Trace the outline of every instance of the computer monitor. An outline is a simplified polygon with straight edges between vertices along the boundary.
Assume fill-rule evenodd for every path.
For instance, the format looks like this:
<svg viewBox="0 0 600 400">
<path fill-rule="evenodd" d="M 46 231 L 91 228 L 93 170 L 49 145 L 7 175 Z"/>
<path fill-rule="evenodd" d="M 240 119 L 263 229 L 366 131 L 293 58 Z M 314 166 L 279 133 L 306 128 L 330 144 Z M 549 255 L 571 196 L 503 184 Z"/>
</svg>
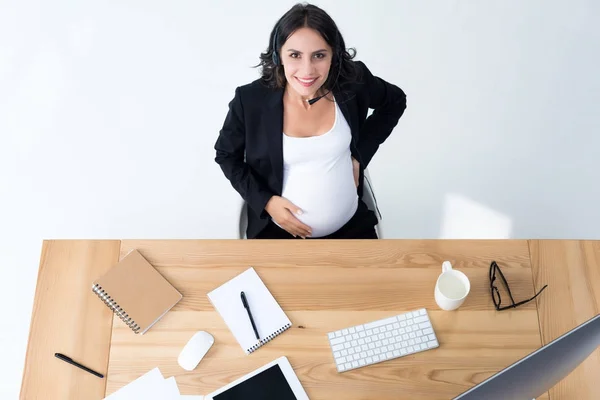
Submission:
<svg viewBox="0 0 600 400">
<path fill-rule="evenodd" d="M 462 400 L 480 399 L 493 400 L 497 399 L 508 400 L 513 399 L 530 400 L 542 395 L 555 385 L 572 371 L 600 346 L 600 314 L 591 319 L 518 361 L 455 398 Z"/>
</svg>

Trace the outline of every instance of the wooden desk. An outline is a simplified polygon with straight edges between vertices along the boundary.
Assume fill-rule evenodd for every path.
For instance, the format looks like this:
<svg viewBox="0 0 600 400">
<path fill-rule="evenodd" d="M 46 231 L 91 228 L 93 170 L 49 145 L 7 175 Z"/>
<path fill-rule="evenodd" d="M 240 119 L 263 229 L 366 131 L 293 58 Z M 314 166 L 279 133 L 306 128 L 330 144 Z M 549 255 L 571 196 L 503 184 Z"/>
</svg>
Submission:
<svg viewBox="0 0 600 400">
<path fill-rule="evenodd" d="M 103 398 L 157 365 L 166 377 L 175 375 L 182 394 L 205 394 L 281 355 L 287 356 L 311 399 L 344 398 L 348 399 L 451 398 L 536 349 L 542 344 L 535 302 L 515 310 L 495 312 L 490 298 L 488 276 L 489 262 L 494 258 L 501 266 L 517 299 L 530 297 L 535 293 L 528 241 L 457 241 L 435 240 L 323 241 L 257 241 L 205 240 L 201 241 L 72 241 L 44 242 L 21 395 L 23 399 L 36 398 L 40 392 L 47 398 Z M 427 307 L 440 342 L 440 348 L 341 374 L 335 371 L 326 333 L 339 328 L 388 316 L 420 307 Z M 117 261 L 116 248 L 123 254 L 135 247 L 172 283 L 184 294 L 183 300 L 144 336 L 135 335 L 110 313 L 91 291 L 91 282 Z M 246 356 L 206 298 L 206 293 L 250 266 L 254 267 L 293 322 L 293 328 L 253 354 Z M 449 260 L 471 279 L 471 294 L 458 312 L 440 312 L 433 299 L 434 285 L 443 260 Z M 196 370 L 187 373 L 176 364 L 177 354 L 196 330 L 207 330 L 215 336 L 216 343 Z M 600 363 L 597 356 L 583 372 L 577 370 L 579 386 L 559 387 L 552 398 L 582 398 L 581 393 L 598 398 L 591 373 L 600 371 Z M 109 376 L 101 380 L 55 359 L 53 353 L 61 351 Z M 591 273 L 598 273 L 600 266 L 598 244 L 590 243 L 591 255 L 585 259 Z M 540 322 L 552 325 L 557 315 L 549 312 Z M 600 298 L 597 285 L 589 292 Z M 549 291 L 540 297 L 539 307 L 544 308 L 543 300 Z"/>
</svg>

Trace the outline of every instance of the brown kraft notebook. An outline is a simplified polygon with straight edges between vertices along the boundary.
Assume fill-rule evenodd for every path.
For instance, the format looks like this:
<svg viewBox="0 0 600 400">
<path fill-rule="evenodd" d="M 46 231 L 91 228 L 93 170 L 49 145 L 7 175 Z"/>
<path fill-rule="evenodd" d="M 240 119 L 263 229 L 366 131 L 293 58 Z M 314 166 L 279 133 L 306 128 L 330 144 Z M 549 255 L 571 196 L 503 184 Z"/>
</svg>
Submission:
<svg viewBox="0 0 600 400">
<path fill-rule="evenodd" d="M 181 300 L 182 294 L 173 287 L 137 250 L 132 250 L 104 275 L 93 282 L 92 289 L 107 306 L 137 334 L 143 334 L 159 320 L 176 304 Z"/>
</svg>

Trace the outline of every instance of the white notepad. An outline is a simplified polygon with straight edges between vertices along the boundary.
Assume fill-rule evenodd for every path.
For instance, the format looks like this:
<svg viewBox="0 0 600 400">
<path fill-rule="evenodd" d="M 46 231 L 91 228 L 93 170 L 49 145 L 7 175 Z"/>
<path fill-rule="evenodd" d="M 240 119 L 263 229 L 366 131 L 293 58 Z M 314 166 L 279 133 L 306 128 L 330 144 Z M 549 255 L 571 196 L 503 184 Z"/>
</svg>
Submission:
<svg viewBox="0 0 600 400">
<path fill-rule="evenodd" d="M 246 354 L 250 354 L 291 327 L 291 322 L 258 275 L 252 267 L 209 293 L 208 298 L 219 313 L 234 336 Z M 261 340 L 256 339 L 248 314 L 242 303 L 240 295 L 242 291 L 244 292 Z"/>
</svg>

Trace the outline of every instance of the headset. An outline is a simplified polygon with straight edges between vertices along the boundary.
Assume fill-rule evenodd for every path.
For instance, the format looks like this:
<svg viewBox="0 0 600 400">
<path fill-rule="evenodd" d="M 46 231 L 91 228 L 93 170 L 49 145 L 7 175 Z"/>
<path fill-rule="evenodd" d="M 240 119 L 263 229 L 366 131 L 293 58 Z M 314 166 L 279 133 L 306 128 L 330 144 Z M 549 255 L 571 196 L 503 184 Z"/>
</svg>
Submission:
<svg viewBox="0 0 600 400">
<path fill-rule="evenodd" d="M 277 36 L 279 29 L 279 25 L 277 25 L 274 31 L 273 38 L 272 61 L 277 66 L 281 65 L 281 61 L 278 52 Z M 342 52 L 339 46 L 339 40 L 336 44 L 336 49 L 333 53 L 337 56 L 338 64 L 338 71 L 336 77 L 332 86 L 332 88 L 336 86 L 342 69 L 342 61 L 341 63 L 342 56 Z M 306 100 L 310 105 L 312 105 L 322 98 L 328 95 L 331 91 L 330 88 L 325 94 L 316 97 L 312 99 Z M 340 32 L 336 29 L 337 35 L 340 36 Z"/>
</svg>

